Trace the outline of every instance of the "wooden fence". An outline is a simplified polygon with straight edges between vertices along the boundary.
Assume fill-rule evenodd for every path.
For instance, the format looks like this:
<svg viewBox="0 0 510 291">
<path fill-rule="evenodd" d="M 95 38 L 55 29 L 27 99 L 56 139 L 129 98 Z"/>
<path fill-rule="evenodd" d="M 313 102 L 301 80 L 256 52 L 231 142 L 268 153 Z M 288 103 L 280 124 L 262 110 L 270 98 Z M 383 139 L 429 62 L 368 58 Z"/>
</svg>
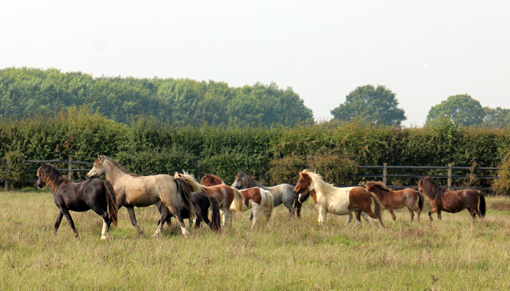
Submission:
<svg viewBox="0 0 510 291">
<path fill-rule="evenodd" d="M 448 175 L 430 175 L 431 178 L 442 179 L 447 179 L 447 185 L 448 189 L 460 189 L 471 188 L 481 190 L 491 190 L 493 187 L 478 187 L 456 186 L 452 186 L 452 179 L 459 178 L 466 178 L 466 175 L 453 175 L 453 170 L 474 170 L 478 171 L 497 170 L 501 168 L 495 167 L 476 167 L 454 166 L 450 164 L 447 166 L 395 166 L 384 163 L 383 165 L 367 166 L 359 166 L 360 169 L 381 169 L 382 173 L 380 174 L 364 174 L 348 175 L 348 177 L 363 178 L 380 178 L 384 184 L 389 188 L 401 189 L 406 188 L 412 188 L 416 189 L 418 187 L 413 185 L 407 186 L 391 185 L 387 185 L 388 178 L 420 178 L 425 175 L 405 174 L 388 174 L 388 170 L 395 169 L 448 169 Z M 68 161 L 60 160 L 23 160 L 23 163 L 50 163 L 67 164 L 67 168 L 59 168 L 58 171 L 68 171 L 67 179 L 73 180 L 73 172 L 87 172 L 91 169 L 79 169 L 73 168 L 73 164 L 88 165 L 92 166 L 94 162 L 74 161 L 70 158 Z M 496 176 L 477 176 L 476 179 L 496 179 Z M 5 182 L 5 190 L 9 192 L 9 180 L 0 180 L 0 182 Z M 20 180 L 20 182 L 27 183 L 34 183 L 38 180 Z M 38 169 L 26 169 L 27 172 L 36 172 Z M 78 182 L 83 180 L 74 180 Z"/>
</svg>

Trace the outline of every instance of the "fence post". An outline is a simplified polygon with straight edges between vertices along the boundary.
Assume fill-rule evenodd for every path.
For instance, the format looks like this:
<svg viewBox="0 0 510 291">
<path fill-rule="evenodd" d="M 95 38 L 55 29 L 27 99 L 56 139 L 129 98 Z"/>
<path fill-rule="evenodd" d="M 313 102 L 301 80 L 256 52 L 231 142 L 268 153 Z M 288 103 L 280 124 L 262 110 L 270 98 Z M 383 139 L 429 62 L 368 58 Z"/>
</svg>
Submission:
<svg viewBox="0 0 510 291">
<path fill-rule="evenodd" d="M 387 184 L 387 163 L 383 163 L 383 183 L 385 187 Z"/>
<path fill-rule="evenodd" d="M 8 180 L 5 180 L 4 185 L 6 193 L 7 191 L 8 193 L 9 189 Z"/>
<path fill-rule="evenodd" d="M 71 180 L 72 180 L 72 158 L 73 157 L 69 156 L 68 163 L 68 179 Z"/>
<path fill-rule="evenodd" d="M 453 164 L 451 163 L 449 163 L 448 166 L 449 167 L 448 170 L 448 190 L 451 190 L 452 182 L 452 168 Z"/>
</svg>

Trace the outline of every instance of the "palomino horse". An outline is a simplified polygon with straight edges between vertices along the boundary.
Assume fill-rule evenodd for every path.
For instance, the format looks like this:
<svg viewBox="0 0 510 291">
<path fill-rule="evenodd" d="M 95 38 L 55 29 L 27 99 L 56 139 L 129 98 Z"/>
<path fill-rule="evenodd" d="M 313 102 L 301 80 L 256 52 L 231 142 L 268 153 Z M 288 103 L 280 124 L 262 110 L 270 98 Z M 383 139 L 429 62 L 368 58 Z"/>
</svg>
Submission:
<svg viewBox="0 0 510 291">
<path fill-rule="evenodd" d="M 103 218 L 103 225 L 101 239 L 106 239 L 108 236 L 108 231 L 109 227 L 112 222 L 117 226 L 117 213 L 118 209 L 114 191 L 111 183 L 100 179 L 93 179 L 78 183 L 69 180 L 62 176 L 59 171 L 50 164 L 41 164 L 37 172 L 38 179 L 36 183 L 37 188 L 41 188 L 45 185 L 49 186 L 54 198 L 54 202 L 59 209 L 59 213 L 55 225 L 54 233 L 56 234 L 61 222 L 62 217 L 65 215 L 74 233 L 76 238 L 80 238 L 71 216 L 69 210 L 81 212 L 91 209 Z"/>
<path fill-rule="evenodd" d="M 137 224 L 134 209 L 134 207 L 147 207 L 161 201 L 180 222 L 182 234 L 185 236 L 189 234 L 184 224 L 182 216 L 177 207 L 177 200 L 181 198 L 189 213 L 193 213 L 193 208 L 191 202 L 190 192 L 186 184 L 182 181 L 175 180 L 172 176 L 166 175 L 140 176 L 128 173 L 119 163 L 101 154 L 96 160 L 93 167 L 86 176 L 88 179 L 105 175 L 107 180 L 111 182 L 115 191 L 117 198 L 117 202 L 119 209 L 123 206 L 127 208 L 133 225 L 137 229 L 139 236 L 144 234 Z M 159 235 L 165 221 L 162 217 L 154 236 Z"/>
<path fill-rule="evenodd" d="M 251 209 L 249 219 L 250 222 L 253 218 L 253 221 L 251 228 L 252 230 L 257 221 L 260 213 L 265 213 L 268 223 L 271 216 L 273 210 L 274 204 L 274 199 L 270 191 L 265 190 L 260 187 L 255 187 L 246 189 L 239 190 L 242 195 L 244 199 L 241 210 L 235 209 L 232 205 L 230 210 L 236 210 L 239 212 L 243 212 Z"/>
<path fill-rule="evenodd" d="M 433 221 L 431 214 L 437 211 L 438 219 L 441 219 L 441 211 L 452 213 L 457 213 L 467 208 L 474 220 L 477 214 L 482 219 L 486 213 L 486 206 L 485 199 L 482 193 L 474 189 L 468 189 L 456 191 L 449 191 L 447 188 L 441 187 L 434 182 L 429 176 L 421 178 L 418 186 L 418 190 L 427 195 L 433 208 L 429 213 L 430 221 Z"/>
<path fill-rule="evenodd" d="M 300 213 L 302 204 L 297 200 L 297 195 L 294 194 L 293 191 L 294 186 L 287 184 L 282 184 L 275 186 L 271 187 L 263 186 L 251 176 L 246 174 L 243 172 L 238 172 L 236 179 L 232 185 L 232 187 L 239 189 L 243 189 L 255 187 L 260 187 L 268 191 L 273 195 L 274 201 L 274 207 L 284 204 L 292 217 L 296 213 L 298 218 L 300 217 Z M 203 180 L 207 176 L 204 176 Z M 209 175 L 214 177 L 214 175 Z"/>
<path fill-rule="evenodd" d="M 417 219 L 419 222 L 421 212 L 423 208 L 424 197 L 417 191 L 413 189 L 407 188 L 402 190 L 396 191 L 392 191 L 386 187 L 380 182 L 370 181 L 365 184 L 367 190 L 376 194 L 380 201 L 384 206 L 391 214 L 393 220 L 396 220 L 396 217 L 392 209 L 399 209 L 407 206 L 410 216 L 410 220 L 412 223 L 414 216 L 414 212 L 418 213 L 417 214 Z M 418 200 L 418 206 L 415 205 Z"/>
<path fill-rule="evenodd" d="M 191 201 L 193 205 L 195 214 L 196 214 L 195 228 L 199 228 L 202 220 L 209 226 L 212 231 L 219 233 L 221 232 L 221 224 L 219 212 L 219 206 L 215 198 L 211 196 L 208 196 L 201 192 L 196 191 L 191 193 Z M 170 218 L 174 217 L 170 212 L 166 206 L 161 203 L 161 201 L 155 204 L 162 216 L 166 217 L 165 221 L 170 225 L 171 223 Z M 178 199 L 177 207 L 181 213 L 183 219 L 189 219 L 191 229 L 192 223 L 192 215 L 186 210 L 184 202 L 183 204 L 182 199 Z M 213 210 L 211 220 L 209 220 L 208 215 L 209 209 Z"/>
<path fill-rule="evenodd" d="M 384 207 L 374 193 L 370 193 L 364 187 L 356 187 L 338 188 L 324 181 L 321 175 L 305 170 L 300 173 L 299 179 L 294 189 L 294 193 L 299 195 L 298 199 L 301 200 L 302 193 L 305 193 L 307 190 L 312 197 L 318 211 L 318 221 L 320 225 L 325 222 L 327 213 L 330 212 L 337 215 L 350 215 L 353 211 L 357 212 L 356 218 L 357 220 L 357 225 L 361 222 L 360 217 L 362 212 L 366 213 L 371 218 L 382 227 L 381 215 L 381 211 Z M 371 210 L 372 199 L 375 203 L 375 213 Z"/>
<path fill-rule="evenodd" d="M 226 185 L 205 186 L 198 183 L 194 177 L 194 176 L 185 172 L 181 174 L 176 172 L 174 175 L 175 178 L 183 178 L 189 185 L 194 191 L 200 191 L 207 195 L 213 196 L 217 201 L 219 205 L 223 215 L 223 224 L 224 226 L 228 220 L 230 225 L 232 225 L 232 214 L 230 210 L 232 207 L 234 200 L 235 202 L 235 209 L 242 210 L 242 205 L 243 197 L 240 192 L 236 189 Z"/>
</svg>

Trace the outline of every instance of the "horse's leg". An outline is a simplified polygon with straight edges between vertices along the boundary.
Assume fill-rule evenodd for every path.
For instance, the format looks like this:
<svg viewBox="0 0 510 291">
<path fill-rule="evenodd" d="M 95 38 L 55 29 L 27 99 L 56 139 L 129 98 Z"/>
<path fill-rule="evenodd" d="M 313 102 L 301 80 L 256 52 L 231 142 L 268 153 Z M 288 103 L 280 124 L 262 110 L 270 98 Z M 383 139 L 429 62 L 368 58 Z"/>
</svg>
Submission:
<svg viewBox="0 0 510 291">
<path fill-rule="evenodd" d="M 381 220 L 372 210 L 369 204 L 367 209 L 367 207 L 363 207 L 366 208 L 361 210 L 362 211 L 365 213 L 375 221 L 376 225 L 378 225 L 382 228 L 384 228 L 384 226 L 381 221 Z"/>
<path fill-rule="evenodd" d="M 348 215 L 348 219 L 345 225 L 347 225 L 352 221 L 353 217 L 352 213 L 349 213 Z"/>
<path fill-rule="evenodd" d="M 366 213 L 362 211 L 361 213 L 361 217 L 363 217 L 363 218 L 367 223 L 370 227 L 371 226 L 370 224 L 370 220 L 367 218 L 369 218 L 367 214 Z"/>
<path fill-rule="evenodd" d="M 301 204 L 296 198 L 297 203 L 296 208 L 296 215 L 299 219 L 301 217 L 300 215 L 302 206 L 302 202 Z"/>
<path fill-rule="evenodd" d="M 126 206 L 127 209 L 129 214 L 132 225 L 134 226 L 137 231 L 139 236 L 143 236 L 143 232 L 139 227 L 137 224 L 136 218 L 133 206 Z M 165 221 L 162 216 L 160 223 L 158 227 L 159 228 L 161 228 Z"/>
<path fill-rule="evenodd" d="M 437 209 L 437 212 L 438 220 L 441 220 L 441 209 Z"/>
<path fill-rule="evenodd" d="M 112 222 L 108 213 L 107 210 L 103 209 L 97 205 L 94 205 L 90 208 L 103 219 L 103 225 L 101 235 L 101 239 L 103 240 L 108 238 L 108 233 L 109 227 L 111 223 Z"/>
<path fill-rule="evenodd" d="M 60 210 L 64 214 L 70 225 L 73 231 L 76 238 L 79 238 L 79 235 L 77 229 L 75 227 L 74 223 L 70 214 L 67 208 L 61 207 Z"/>
<path fill-rule="evenodd" d="M 250 213 L 250 221 L 253 217 L 253 222 L 251 228 L 252 230 L 255 225 L 258 219 L 259 214 L 261 206 L 255 203 L 252 203 L 252 211 Z"/>
<path fill-rule="evenodd" d="M 356 211 L 356 223 L 355 228 L 357 228 L 361 223 L 361 211 Z"/>
<path fill-rule="evenodd" d="M 327 211 L 325 207 L 320 206 L 319 208 L 318 206 L 318 221 L 319 225 L 325 223 L 326 219 L 326 215 Z"/>
<path fill-rule="evenodd" d="M 473 222 L 475 222 L 476 216 L 476 211 L 474 209 L 468 208 L 468 210 L 470 214 L 472 217 Z"/>
<path fill-rule="evenodd" d="M 59 213 L 56 220 L 55 224 L 54 235 L 58 234 L 57 233 L 57 231 L 59 227 L 64 214 L 63 213 L 63 212 L 59 210 Z"/>
<path fill-rule="evenodd" d="M 408 209 L 410 216 L 410 221 L 412 224 L 414 217 L 414 212 L 409 206 Z"/>
<path fill-rule="evenodd" d="M 429 216 L 430 221 L 433 221 L 432 214 L 436 212 L 437 210 L 438 209 L 434 208 L 430 210 L 428 214 Z"/>
<path fill-rule="evenodd" d="M 396 219 L 396 217 L 393 211 L 393 208 L 389 207 L 386 209 L 388 209 L 391 215 L 393 220 L 395 221 Z"/>
</svg>

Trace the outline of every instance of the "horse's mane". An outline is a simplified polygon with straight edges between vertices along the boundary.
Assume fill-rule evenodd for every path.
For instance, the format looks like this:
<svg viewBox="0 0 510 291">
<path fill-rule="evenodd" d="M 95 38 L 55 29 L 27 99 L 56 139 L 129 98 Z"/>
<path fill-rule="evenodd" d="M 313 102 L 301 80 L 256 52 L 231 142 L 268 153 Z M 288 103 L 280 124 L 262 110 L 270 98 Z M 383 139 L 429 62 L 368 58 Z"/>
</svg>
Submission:
<svg viewBox="0 0 510 291">
<path fill-rule="evenodd" d="M 100 155 L 99 157 L 103 159 L 105 159 L 112 163 L 113 165 L 123 172 L 132 176 L 136 177 L 140 177 L 141 176 L 133 173 L 128 172 L 121 164 L 114 160 L 104 155 Z"/>
<path fill-rule="evenodd" d="M 427 176 L 422 178 L 421 181 L 423 181 L 423 189 L 426 195 L 435 200 L 440 198 L 444 195 L 443 194 L 446 189 L 436 184 L 431 178 Z"/>
<path fill-rule="evenodd" d="M 194 190 L 192 191 L 202 191 L 205 186 L 202 185 L 195 179 L 193 174 L 190 174 L 184 171 L 182 174 L 178 174 L 184 179 L 188 182 L 189 186 Z"/>
<path fill-rule="evenodd" d="M 50 163 L 46 163 L 39 168 L 37 172 L 37 176 L 40 177 L 41 175 L 45 176 L 43 178 L 44 183 L 50 187 L 52 189 L 57 189 L 59 185 L 69 180 L 66 177 L 62 176 L 60 172 L 51 164 Z"/>
<path fill-rule="evenodd" d="M 261 187 L 262 185 L 257 181 L 256 181 L 254 177 L 247 174 L 241 171 L 237 174 L 241 177 L 242 184 L 242 188 Z"/>
<path fill-rule="evenodd" d="M 324 181 L 322 176 L 321 175 L 314 172 L 311 172 L 306 169 L 301 172 L 307 174 L 308 174 L 314 183 L 315 185 L 316 192 L 319 192 L 323 194 L 327 194 L 333 191 L 335 191 L 335 187 L 331 184 L 328 183 Z"/>
<path fill-rule="evenodd" d="M 366 185 L 367 187 L 370 186 L 378 187 L 380 189 L 387 192 L 391 192 L 391 190 L 386 187 L 382 182 L 372 181 L 368 181 Z"/>
</svg>

